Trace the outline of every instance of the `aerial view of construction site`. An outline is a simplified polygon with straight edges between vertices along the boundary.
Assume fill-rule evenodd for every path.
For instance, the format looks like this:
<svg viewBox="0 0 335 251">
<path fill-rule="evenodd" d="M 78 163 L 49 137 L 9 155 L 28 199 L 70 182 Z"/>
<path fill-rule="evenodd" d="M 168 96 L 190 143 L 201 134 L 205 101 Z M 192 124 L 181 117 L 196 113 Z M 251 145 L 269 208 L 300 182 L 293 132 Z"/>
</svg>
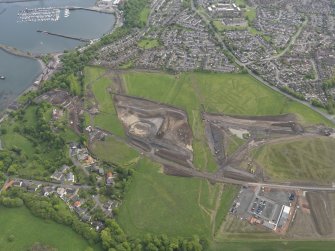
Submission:
<svg viewBox="0 0 335 251">
<path fill-rule="evenodd" d="M 0 0 L 0 115 L 0 251 L 247 251 L 335 251 L 335 0 L 57 0 Z"/>
<path fill-rule="evenodd" d="M 105 83 L 109 93 L 112 97 L 114 109 L 114 118 L 124 130 L 124 135 L 115 134 L 116 126 L 110 127 L 111 137 L 117 138 L 119 143 L 123 142 L 145 156 L 161 165 L 161 172 L 165 175 L 188 178 L 198 178 L 207 180 L 213 196 L 218 196 L 218 190 L 222 197 L 215 198 L 218 208 L 205 207 L 200 210 L 213 210 L 215 221 L 211 225 L 214 244 L 231 239 L 242 240 L 251 236 L 256 239 L 264 238 L 270 241 L 276 241 L 283 238 L 293 245 L 294 241 L 310 238 L 330 240 L 335 236 L 334 229 L 335 218 L 333 214 L 335 207 L 334 185 L 335 175 L 333 168 L 334 159 L 333 151 L 335 144 L 335 131 L 329 122 L 315 123 L 301 116 L 301 111 L 286 112 L 268 111 L 266 116 L 255 112 L 254 107 L 244 107 L 240 114 L 220 112 L 221 108 L 214 106 L 220 102 L 212 99 L 217 94 L 203 86 L 201 74 L 169 75 L 156 73 L 99 70 L 103 73 L 93 81 L 97 85 Z M 123 223 L 126 228 L 139 224 L 147 231 L 153 226 L 155 217 L 145 215 L 147 222 Z M 92 107 L 86 107 L 91 117 L 99 114 L 102 106 L 94 101 Z M 185 90 L 191 86 L 200 92 L 191 98 Z M 100 130 L 99 123 L 93 117 L 90 124 Z M 222 212 L 227 212 L 222 219 L 215 219 Z M 88 75 L 99 69 L 87 68 Z M 199 194 L 208 193 L 203 191 L 205 185 L 201 185 Z M 220 211 L 220 203 L 226 206 L 225 211 Z M 187 79 L 192 79 L 190 85 L 183 81 Z M 149 89 L 155 85 L 159 86 L 158 90 Z M 182 85 L 181 89 L 174 89 L 178 85 Z M 198 109 L 199 115 L 194 113 L 194 109 Z M 88 95 L 92 100 L 94 89 L 92 93 Z M 204 161 L 199 156 L 209 158 Z M 126 199 L 124 207 L 129 206 Z M 159 196 L 164 196 L 158 189 Z M 198 195 L 201 202 L 203 195 Z M 206 75 L 213 78 L 217 75 Z M 222 187 L 214 188 L 221 183 Z M 143 89 L 139 84 L 146 85 Z M 91 145 L 98 145 L 97 141 Z"/>
</svg>

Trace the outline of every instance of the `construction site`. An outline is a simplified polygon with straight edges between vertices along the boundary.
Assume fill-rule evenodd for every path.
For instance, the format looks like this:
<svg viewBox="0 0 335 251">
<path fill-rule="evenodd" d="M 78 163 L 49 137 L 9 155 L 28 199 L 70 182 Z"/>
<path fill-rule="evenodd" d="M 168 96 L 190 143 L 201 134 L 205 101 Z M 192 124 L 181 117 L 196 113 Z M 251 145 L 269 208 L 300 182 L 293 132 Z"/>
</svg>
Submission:
<svg viewBox="0 0 335 251">
<path fill-rule="evenodd" d="M 297 120 L 294 115 L 289 114 L 274 116 L 229 116 L 221 114 L 214 114 L 204 113 L 203 117 L 205 121 L 206 129 L 206 134 L 209 146 L 218 164 L 220 174 L 226 177 L 249 181 L 268 181 L 272 177 L 268 177 L 265 169 L 253 160 L 252 151 L 264 145 L 269 144 L 284 142 L 291 140 L 300 139 L 307 137 L 322 136 L 329 136 L 334 130 L 321 125 L 307 127 L 303 127 Z"/>
<path fill-rule="evenodd" d="M 123 95 L 115 95 L 114 100 L 118 116 L 122 122 L 126 132 L 132 144 L 144 151 L 155 155 L 163 159 L 175 162 L 186 167 L 192 167 L 193 154 L 192 143 L 192 132 L 188 124 L 187 115 L 183 111 L 171 106 L 165 105 L 139 98 L 131 97 Z"/>
</svg>

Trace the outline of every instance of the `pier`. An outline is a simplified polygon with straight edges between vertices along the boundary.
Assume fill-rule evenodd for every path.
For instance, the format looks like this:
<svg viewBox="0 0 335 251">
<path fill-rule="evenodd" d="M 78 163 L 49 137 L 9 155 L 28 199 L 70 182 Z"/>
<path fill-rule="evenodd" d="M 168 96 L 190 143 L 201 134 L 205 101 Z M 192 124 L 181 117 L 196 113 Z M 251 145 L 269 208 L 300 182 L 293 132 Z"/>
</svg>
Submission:
<svg viewBox="0 0 335 251">
<path fill-rule="evenodd" d="M 101 13 L 110 14 L 114 14 L 115 12 L 115 10 L 114 9 L 110 9 L 102 8 L 96 6 L 92 7 L 83 7 L 71 6 L 67 6 L 65 7 L 61 7 L 58 9 L 69 9 L 70 11 L 81 10 L 97 12 Z"/>
<path fill-rule="evenodd" d="M 54 33 L 46 31 L 41 30 L 37 30 L 37 32 L 49 35 L 51 35 L 65 38 L 75 40 L 82 42 L 88 42 L 92 41 L 90 39 L 80 38 L 72 36 L 64 35 L 56 33 Z"/>
</svg>

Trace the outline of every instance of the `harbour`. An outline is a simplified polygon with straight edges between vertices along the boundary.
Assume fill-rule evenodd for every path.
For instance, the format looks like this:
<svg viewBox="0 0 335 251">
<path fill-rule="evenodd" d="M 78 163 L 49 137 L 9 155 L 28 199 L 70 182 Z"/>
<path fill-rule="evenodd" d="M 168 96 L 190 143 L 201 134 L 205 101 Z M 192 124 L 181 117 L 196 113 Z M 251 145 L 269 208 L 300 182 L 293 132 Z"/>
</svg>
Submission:
<svg viewBox="0 0 335 251">
<path fill-rule="evenodd" d="M 110 10 L 104 12 L 95 6 L 95 0 L 60 0 L 58 1 L 48 0 L 42 1 L 22 1 L 6 3 L 0 1 L 0 23 L 6 23 L 6 26 L 0 26 L 1 35 L 0 41 L 0 114 L 21 94 L 31 87 L 37 88 L 39 83 L 49 77 L 58 65 L 60 55 L 66 50 L 70 50 L 80 46 L 85 46 L 113 29 L 115 24 L 115 17 Z M 40 57 L 47 54 L 51 54 L 53 62 L 53 69 L 49 69 L 42 61 Z"/>
</svg>

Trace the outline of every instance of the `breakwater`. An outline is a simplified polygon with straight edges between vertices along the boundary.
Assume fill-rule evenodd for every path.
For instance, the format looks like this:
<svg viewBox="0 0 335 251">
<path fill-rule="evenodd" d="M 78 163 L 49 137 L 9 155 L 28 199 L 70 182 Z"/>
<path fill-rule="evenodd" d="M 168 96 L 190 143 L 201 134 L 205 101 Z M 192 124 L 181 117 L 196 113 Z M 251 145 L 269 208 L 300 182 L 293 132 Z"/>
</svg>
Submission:
<svg viewBox="0 0 335 251">
<path fill-rule="evenodd" d="M 49 35 L 51 35 L 65 38 L 75 40 L 82 42 L 90 42 L 90 39 L 81 38 L 72 36 L 65 35 L 57 33 L 50 32 L 41 30 L 37 30 L 37 32 Z"/>
</svg>

